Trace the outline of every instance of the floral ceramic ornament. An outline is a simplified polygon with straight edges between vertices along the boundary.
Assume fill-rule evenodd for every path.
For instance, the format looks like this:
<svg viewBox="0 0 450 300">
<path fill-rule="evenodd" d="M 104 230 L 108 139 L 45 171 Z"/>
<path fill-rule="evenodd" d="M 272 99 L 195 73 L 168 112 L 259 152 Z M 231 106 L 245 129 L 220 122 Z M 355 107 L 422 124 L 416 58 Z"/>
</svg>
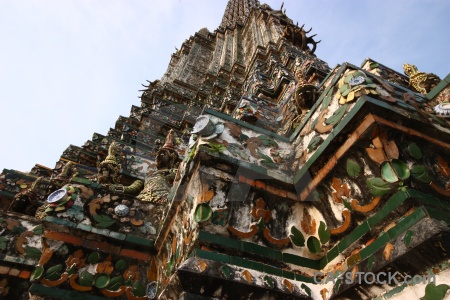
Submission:
<svg viewBox="0 0 450 300">
<path fill-rule="evenodd" d="M 74 187 L 70 185 L 67 185 L 62 188 L 55 191 L 48 196 L 47 201 L 45 212 L 47 214 L 55 212 L 60 212 L 64 211 L 69 208 L 73 205 L 77 195 L 76 191 Z"/>
<path fill-rule="evenodd" d="M 450 103 L 441 103 L 437 105 L 436 105 L 433 109 L 436 114 L 441 117 L 446 118 L 450 118 Z"/>
<path fill-rule="evenodd" d="M 202 115 L 197 118 L 196 122 L 192 131 L 192 133 L 202 137 L 202 139 L 207 140 L 215 138 L 220 135 L 223 131 L 224 130 L 224 126 L 223 122 L 219 119 L 213 116 L 207 115 Z"/>
<path fill-rule="evenodd" d="M 370 78 L 363 72 L 355 70 L 347 73 L 339 82 L 339 89 L 337 95 L 339 99 L 339 103 L 342 104 L 353 101 L 355 98 L 359 97 L 364 94 L 379 94 L 376 90 L 376 86 Z"/>
</svg>

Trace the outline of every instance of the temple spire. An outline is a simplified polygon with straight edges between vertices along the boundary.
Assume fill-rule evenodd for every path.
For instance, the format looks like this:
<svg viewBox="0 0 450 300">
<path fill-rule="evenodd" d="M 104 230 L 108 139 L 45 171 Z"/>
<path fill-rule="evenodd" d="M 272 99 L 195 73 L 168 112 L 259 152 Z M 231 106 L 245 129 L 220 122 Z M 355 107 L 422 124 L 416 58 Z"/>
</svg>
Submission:
<svg viewBox="0 0 450 300">
<path fill-rule="evenodd" d="M 233 27 L 236 22 L 244 22 L 253 7 L 257 7 L 259 4 L 259 0 L 229 0 L 220 25 L 222 27 L 230 26 Z"/>
</svg>

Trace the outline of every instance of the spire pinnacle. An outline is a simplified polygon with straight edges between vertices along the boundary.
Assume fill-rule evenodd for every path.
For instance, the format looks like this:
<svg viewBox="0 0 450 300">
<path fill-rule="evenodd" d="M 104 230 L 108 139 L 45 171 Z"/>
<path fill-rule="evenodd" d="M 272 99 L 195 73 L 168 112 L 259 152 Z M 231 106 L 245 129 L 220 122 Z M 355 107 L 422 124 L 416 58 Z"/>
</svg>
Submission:
<svg viewBox="0 0 450 300">
<path fill-rule="evenodd" d="M 222 27 L 230 26 L 233 27 L 236 22 L 244 22 L 248 16 L 252 8 L 256 7 L 260 4 L 258 0 L 229 0 L 220 25 Z"/>
</svg>

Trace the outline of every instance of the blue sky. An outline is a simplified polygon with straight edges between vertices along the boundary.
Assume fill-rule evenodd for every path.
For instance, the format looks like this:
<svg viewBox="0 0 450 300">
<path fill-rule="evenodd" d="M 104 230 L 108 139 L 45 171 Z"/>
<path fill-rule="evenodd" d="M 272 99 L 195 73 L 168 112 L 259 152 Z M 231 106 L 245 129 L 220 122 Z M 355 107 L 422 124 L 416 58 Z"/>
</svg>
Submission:
<svg viewBox="0 0 450 300">
<path fill-rule="evenodd" d="M 0 170 L 4 168 L 28 171 L 37 163 L 52 167 L 69 144 L 81 146 L 95 132 L 106 134 L 119 115 L 129 116 L 131 105 L 140 105 L 139 92 L 142 83 L 160 78 L 164 74 L 171 55 L 188 37 L 203 27 L 213 31 L 220 23 L 227 0 L 208 0 L 123 1 L 113 0 L 0 0 L 0 118 L 2 126 L 0 153 Z M 318 57 L 328 62 L 331 67 L 346 61 L 358 65 L 368 56 L 401 72 L 403 62 L 417 65 L 420 71 L 432 72 L 443 78 L 450 72 L 450 44 L 448 31 L 450 27 L 450 0 L 397 0 L 360 1 L 284 0 L 287 16 L 308 28 L 312 27 L 320 43 L 316 52 Z M 279 8 L 282 1 L 265 1 L 273 8 Z"/>
</svg>

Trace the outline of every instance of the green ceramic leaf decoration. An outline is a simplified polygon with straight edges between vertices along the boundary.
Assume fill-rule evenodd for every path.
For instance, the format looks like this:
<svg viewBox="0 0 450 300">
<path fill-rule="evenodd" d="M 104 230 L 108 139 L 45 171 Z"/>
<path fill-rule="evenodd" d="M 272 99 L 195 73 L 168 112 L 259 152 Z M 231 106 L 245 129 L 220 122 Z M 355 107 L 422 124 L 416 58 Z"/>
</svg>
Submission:
<svg viewBox="0 0 450 300">
<path fill-rule="evenodd" d="M 313 253 L 319 253 L 321 248 L 321 245 L 319 239 L 318 239 L 314 236 L 310 236 L 307 241 L 307 246 L 309 250 Z"/>
<path fill-rule="evenodd" d="M 109 285 L 110 279 L 109 275 L 107 274 L 101 273 L 103 274 L 98 274 L 95 278 L 94 285 L 98 288 L 100 289 L 105 288 Z"/>
<path fill-rule="evenodd" d="M 8 242 L 8 239 L 4 237 L 0 237 L 0 250 L 5 250 Z"/>
<path fill-rule="evenodd" d="M 109 290 L 114 291 L 118 290 L 123 283 L 123 279 L 122 276 L 119 276 L 111 278 L 108 288 Z"/>
<path fill-rule="evenodd" d="M 345 84 L 341 86 L 339 90 L 341 94 L 345 92 L 348 88 L 348 85 Z M 350 81 L 351 76 L 347 76 L 344 80 L 344 83 L 348 83 L 349 79 Z"/>
<path fill-rule="evenodd" d="M 276 168 L 277 166 L 276 164 L 271 158 L 260 151 L 259 150 L 257 151 L 258 155 L 263 159 L 259 160 L 265 165 L 271 168 Z"/>
<path fill-rule="evenodd" d="M 124 271 L 127 267 L 127 264 L 125 260 L 123 259 L 121 259 L 117 261 L 115 265 L 115 269 L 120 272 Z"/>
<path fill-rule="evenodd" d="M 21 234 L 27 230 L 25 227 L 19 225 L 19 226 L 14 227 L 11 232 L 11 233 L 20 235 Z"/>
<path fill-rule="evenodd" d="M 115 223 L 116 221 L 108 216 L 106 215 L 95 215 L 93 216 L 94 220 L 98 222 L 95 227 L 101 228 L 105 228 L 109 227 Z"/>
<path fill-rule="evenodd" d="M 138 280 L 133 285 L 133 292 L 134 296 L 139 297 L 144 297 L 145 295 L 145 287 L 143 283 Z"/>
<path fill-rule="evenodd" d="M 351 211 L 354 209 L 352 208 L 350 202 L 344 199 L 342 199 L 345 209 L 346 208 Z"/>
<path fill-rule="evenodd" d="M 94 276 L 86 270 L 80 274 L 80 278 L 79 279 L 80 285 L 85 286 L 92 286 L 94 283 Z"/>
<path fill-rule="evenodd" d="M 42 253 L 40 249 L 34 247 L 26 246 L 24 247 L 25 251 L 25 258 L 34 259 L 40 259 Z"/>
<path fill-rule="evenodd" d="M 263 280 L 265 285 L 270 288 L 273 289 L 275 286 L 275 280 L 271 277 L 267 275 L 265 276 L 264 276 Z"/>
<path fill-rule="evenodd" d="M 44 273 L 44 268 L 40 266 L 37 266 L 33 271 L 30 276 L 30 280 L 31 282 L 37 280 L 41 278 Z"/>
<path fill-rule="evenodd" d="M 443 300 L 447 291 L 450 289 L 450 286 L 446 284 L 441 284 L 437 286 L 436 286 L 434 282 L 427 284 L 426 288 L 425 289 L 425 296 L 421 299 L 426 300 Z"/>
<path fill-rule="evenodd" d="M 411 143 L 408 147 L 408 151 L 411 157 L 413 157 L 415 159 L 421 159 L 422 157 L 422 153 L 419 147 L 415 143 Z"/>
<path fill-rule="evenodd" d="M 305 289 L 305 291 L 310 298 L 311 296 L 311 290 L 308 286 L 303 283 L 302 282 L 301 287 L 304 291 Z"/>
<path fill-rule="evenodd" d="M 318 232 L 320 240 L 321 243 L 324 244 L 328 242 L 330 238 L 330 232 L 326 225 L 323 221 L 321 221 L 319 227 Z"/>
<path fill-rule="evenodd" d="M 48 269 L 47 270 L 45 273 L 45 278 L 49 280 L 56 280 L 60 278 L 62 269 L 62 265 L 60 264 L 53 266 Z"/>
<path fill-rule="evenodd" d="M 348 175 L 351 177 L 356 178 L 360 174 L 361 168 L 357 162 L 355 160 L 351 159 L 347 159 L 346 167 Z"/>
<path fill-rule="evenodd" d="M 278 148 L 278 144 L 271 138 L 265 135 L 259 135 L 257 138 L 261 141 L 262 145 L 266 147 L 274 146 Z"/>
<path fill-rule="evenodd" d="M 319 136 L 314 136 L 311 140 L 307 148 L 308 148 L 308 152 L 311 152 L 318 148 L 318 147 L 323 141 L 323 139 Z"/>
<path fill-rule="evenodd" d="M 166 275 L 169 276 L 171 275 L 172 271 L 174 268 L 175 264 L 175 260 L 174 256 L 172 256 L 168 263 L 166 265 Z"/>
<path fill-rule="evenodd" d="M 69 268 L 64 271 L 67 272 L 69 276 L 73 274 L 77 273 L 76 264 L 74 264 Z"/>
<path fill-rule="evenodd" d="M 343 278 L 339 278 L 334 285 L 333 288 L 334 293 L 337 294 L 341 285 L 343 280 L 341 279 Z"/>
<path fill-rule="evenodd" d="M 369 189 L 371 194 L 375 196 L 382 196 L 389 192 L 390 188 L 390 185 L 382 179 L 378 177 L 374 177 L 376 178 L 371 178 L 366 180 L 366 183 Z"/>
<path fill-rule="evenodd" d="M 249 138 L 248 136 L 244 134 L 240 134 L 239 139 L 243 142 L 247 141 Z"/>
<path fill-rule="evenodd" d="M 374 255 L 370 256 L 367 262 L 367 270 L 370 271 L 374 268 L 373 267 L 375 260 L 374 256 L 372 256 Z"/>
<path fill-rule="evenodd" d="M 40 235 L 44 232 L 43 231 L 42 225 L 39 225 L 35 227 L 32 230 L 32 232 L 36 235 Z"/>
<path fill-rule="evenodd" d="M 303 247 L 305 244 L 305 240 L 303 234 L 294 226 L 292 226 L 291 229 L 291 233 L 290 238 L 293 244 L 299 247 Z"/>
<path fill-rule="evenodd" d="M 342 118 L 346 112 L 346 110 L 348 106 L 348 104 L 345 104 L 341 106 L 333 113 L 333 115 L 326 119 L 325 122 L 328 125 L 334 125 L 338 123 Z"/>
<path fill-rule="evenodd" d="M 366 76 L 364 75 L 366 74 L 360 71 L 357 71 L 352 74 L 353 77 L 362 76 L 365 78 Z"/>
<path fill-rule="evenodd" d="M 384 162 L 381 167 L 381 175 L 384 180 L 388 182 L 393 183 L 398 181 L 398 178 L 394 170 L 389 162 Z"/>
<path fill-rule="evenodd" d="M 219 269 L 222 273 L 225 278 L 230 278 L 231 274 L 231 270 L 228 266 L 224 265 L 222 265 Z"/>
<path fill-rule="evenodd" d="M 408 230 L 405 234 L 404 238 L 404 242 L 407 247 L 409 247 L 412 241 L 414 234 L 414 232 L 410 230 Z"/>
<path fill-rule="evenodd" d="M 411 170 L 411 175 L 416 179 L 424 183 L 430 183 L 432 179 L 428 174 L 426 167 L 422 165 L 414 165 Z"/>
<path fill-rule="evenodd" d="M 212 215 L 212 210 L 208 203 L 202 203 L 200 204 L 198 204 L 195 210 L 194 215 L 194 220 L 197 222 L 204 222 L 210 219 Z"/>
<path fill-rule="evenodd" d="M 224 152 L 227 148 L 222 144 L 218 144 L 213 142 L 209 142 L 209 147 L 210 145 L 209 152 L 212 153 L 220 153 Z"/>
<path fill-rule="evenodd" d="M 346 96 L 353 90 L 347 85 L 343 85 L 347 87 L 347 89 L 342 93 L 340 94 L 345 97 Z"/>
<path fill-rule="evenodd" d="M 140 281 L 136 281 L 133 286 L 133 292 L 134 296 L 138 297 L 142 297 L 146 295 L 146 289 L 144 285 Z"/>
<path fill-rule="evenodd" d="M 365 79 L 365 80 L 367 84 L 373 84 L 373 83 L 372 79 L 368 78 Z"/>
<path fill-rule="evenodd" d="M 324 109 L 328 107 L 331 102 L 332 98 L 332 95 L 331 97 L 330 93 L 326 96 L 325 96 L 324 100 L 323 100 L 321 109 L 323 110 Z"/>
<path fill-rule="evenodd" d="M 379 67 L 379 64 L 377 63 L 371 63 L 370 66 L 371 69 L 374 69 Z"/>
<path fill-rule="evenodd" d="M 400 160 L 398 159 L 393 159 L 391 163 L 398 177 L 399 178 L 403 180 L 404 180 L 410 177 L 410 171 L 406 164 Z"/>
<path fill-rule="evenodd" d="M 100 258 L 100 254 L 97 252 L 92 252 L 88 257 L 87 261 L 92 264 L 96 264 L 99 260 Z"/>
</svg>

